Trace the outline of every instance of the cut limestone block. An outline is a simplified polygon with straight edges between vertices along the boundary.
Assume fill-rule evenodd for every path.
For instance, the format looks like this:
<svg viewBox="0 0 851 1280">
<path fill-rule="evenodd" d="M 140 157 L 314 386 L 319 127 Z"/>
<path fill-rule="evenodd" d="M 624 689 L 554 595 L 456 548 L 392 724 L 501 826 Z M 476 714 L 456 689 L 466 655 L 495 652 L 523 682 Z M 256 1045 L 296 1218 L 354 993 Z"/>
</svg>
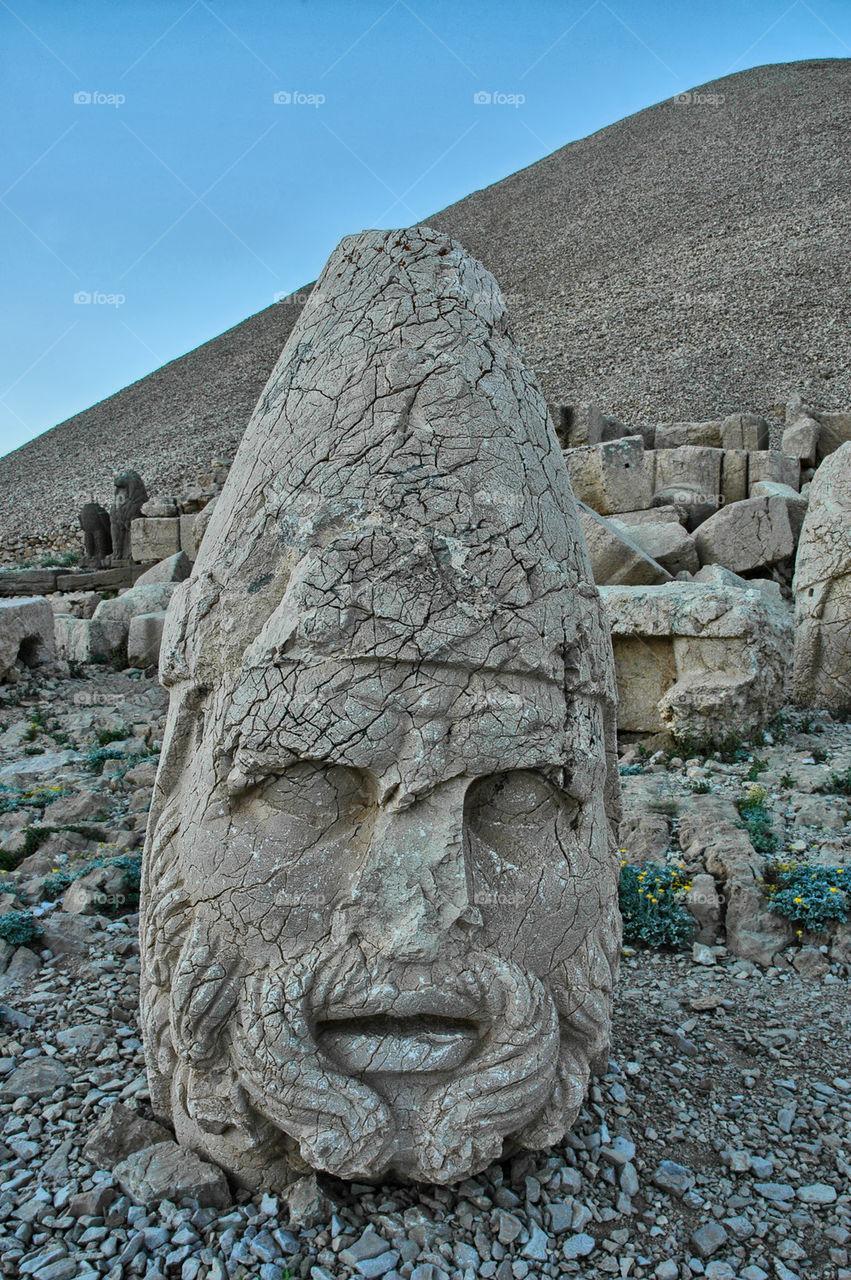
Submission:
<svg viewBox="0 0 851 1280">
<path fill-rule="evenodd" d="M 650 508 L 653 495 L 653 453 L 645 453 L 642 437 L 631 436 L 594 446 L 566 449 L 564 455 L 573 489 L 577 498 L 602 515 Z"/>
<path fill-rule="evenodd" d="M 791 611 L 781 602 L 773 603 L 757 590 L 675 581 L 661 586 L 604 586 L 599 590 L 611 624 L 619 693 L 618 730 L 649 733 L 666 730 L 681 738 L 720 740 L 732 733 L 750 734 L 754 727 L 770 720 L 782 707 L 790 664 L 792 633 Z"/>
<path fill-rule="evenodd" d="M 131 536 L 130 543 L 132 560 L 139 562 L 160 561 L 178 553 L 180 549 L 180 522 L 178 517 L 171 518 L 139 518 L 131 521 Z"/>
<path fill-rule="evenodd" d="M 800 461 L 776 450 L 749 452 L 748 473 L 749 496 L 753 496 L 753 486 L 762 480 L 783 483 L 798 492 L 800 485 Z"/>
<path fill-rule="evenodd" d="M 162 582 L 174 583 L 182 581 L 189 577 L 191 572 L 190 557 L 182 551 L 155 564 L 138 577 L 134 585 L 137 587 Z"/>
<path fill-rule="evenodd" d="M 100 656 L 121 659 L 126 656 L 128 635 L 131 619 L 138 615 L 164 611 L 179 583 L 163 582 L 133 587 L 119 597 L 101 602 L 91 620 L 93 652 Z"/>
<path fill-rule="evenodd" d="M 844 714 L 851 710 L 851 446 L 850 442 L 844 444 L 818 467 L 810 489 L 809 505 L 801 536 L 793 585 L 795 605 L 794 697 L 805 706 L 824 707 L 834 713 Z"/>
<path fill-rule="evenodd" d="M 721 474 L 722 450 L 705 446 L 686 445 L 656 452 L 655 493 L 681 488 L 702 495 L 703 503 L 718 509 L 721 490 Z"/>
<path fill-rule="evenodd" d="M 657 425 L 655 433 L 655 449 L 667 449 L 690 445 L 705 446 L 718 448 L 722 446 L 722 424 L 721 420 L 696 423 L 666 423 Z"/>
<path fill-rule="evenodd" d="M 179 536 L 181 551 L 193 562 L 196 555 L 196 548 L 194 528 L 199 513 L 182 514 L 180 518 Z"/>
<path fill-rule="evenodd" d="M 78 617 L 70 614 L 57 613 L 54 618 L 55 639 L 58 656 L 68 662 L 83 663 L 91 662 L 93 656 L 91 619 Z"/>
<path fill-rule="evenodd" d="M 748 454 L 747 450 L 730 449 L 723 451 L 721 470 L 721 496 L 723 505 L 741 501 L 748 497 Z"/>
<path fill-rule="evenodd" d="M 670 581 L 672 574 L 651 558 L 633 536 L 639 530 L 620 525 L 599 515 L 584 504 L 579 503 L 579 516 L 596 584 L 649 584 Z M 678 525 L 662 527 L 682 528 Z"/>
<path fill-rule="evenodd" d="M 698 571 L 700 564 L 693 538 L 679 523 L 667 522 L 634 526 L 621 525 L 615 517 L 610 522 L 617 526 L 654 561 L 674 576 L 681 572 L 693 573 Z"/>
<path fill-rule="evenodd" d="M 767 450 L 769 446 L 769 424 L 764 418 L 751 414 L 732 414 L 725 419 L 722 425 L 722 447 L 726 449 Z"/>
<path fill-rule="evenodd" d="M 700 526 L 695 535 L 696 546 L 702 565 L 719 564 L 738 573 L 746 573 L 792 561 L 797 543 L 796 514 L 790 501 L 781 497 L 756 497 L 724 507 Z"/>
<path fill-rule="evenodd" d="M 46 600 L 35 597 L 19 597 L 0 600 L 0 680 L 20 660 L 25 667 L 34 668 L 51 666 L 56 660 L 54 621 L 54 611 Z"/>
<path fill-rule="evenodd" d="M 846 411 L 813 413 L 821 425 L 819 436 L 817 452 L 817 464 L 833 453 L 844 443 L 851 442 L 851 409 Z"/>
<path fill-rule="evenodd" d="M 158 665 L 165 618 L 165 610 L 151 613 L 136 615 L 130 619 L 127 642 L 127 666 L 144 668 Z"/>
<path fill-rule="evenodd" d="M 605 420 L 597 405 L 591 402 L 582 402 L 563 406 L 564 447 L 594 446 L 602 442 L 605 428 Z"/>
<path fill-rule="evenodd" d="M 802 466 L 815 467 L 818 455 L 818 448 L 821 426 L 817 420 L 807 415 L 802 415 L 784 429 L 781 442 L 781 453 L 797 459 Z"/>
</svg>

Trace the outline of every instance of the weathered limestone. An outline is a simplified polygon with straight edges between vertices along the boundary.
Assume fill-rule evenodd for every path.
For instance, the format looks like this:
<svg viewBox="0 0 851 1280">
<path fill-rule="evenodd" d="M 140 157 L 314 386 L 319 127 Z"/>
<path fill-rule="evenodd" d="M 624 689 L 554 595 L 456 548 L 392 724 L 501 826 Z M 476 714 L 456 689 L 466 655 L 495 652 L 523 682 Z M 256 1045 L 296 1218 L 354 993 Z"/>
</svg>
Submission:
<svg viewBox="0 0 851 1280">
<path fill-rule="evenodd" d="M 653 497 L 653 453 L 645 453 L 641 436 L 630 436 L 621 439 L 592 446 L 566 449 L 564 455 L 572 487 L 577 498 L 602 515 L 610 515 L 618 512 L 649 508 Z"/>
<path fill-rule="evenodd" d="M 110 516 L 104 507 L 94 502 L 84 504 L 80 512 L 79 519 L 84 536 L 84 562 L 87 567 L 100 569 L 113 553 Z"/>
<path fill-rule="evenodd" d="M 724 507 L 700 525 L 695 534 L 695 541 L 701 564 L 719 564 L 737 573 L 744 573 L 792 562 L 800 529 L 798 522 L 798 506 L 782 496 L 755 497 Z"/>
<path fill-rule="evenodd" d="M 749 733 L 755 726 L 770 720 L 782 707 L 792 648 L 791 616 L 781 601 L 774 602 L 760 592 L 686 581 L 651 587 L 602 587 L 601 595 L 611 623 L 619 696 L 618 718 L 619 730 L 650 733 L 667 730 L 679 738 L 719 740 L 733 733 Z"/>
<path fill-rule="evenodd" d="M 812 415 L 819 421 L 821 429 L 819 433 L 817 452 L 817 464 L 819 464 L 844 444 L 851 441 L 851 410 L 843 411 L 821 411 Z"/>
<path fill-rule="evenodd" d="M 161 667 L 172 701 L 147 838 L 142 900 L 142 1017 L 153 1105 L 185 1145 L 213 1159 L 251 1187 L 274 1190 L 313 1166 L 346 1178 L 396 1174 L 439 1184 L 469 1177 L 505 1150 L 546 1145 L 565 1133 L 580 1107 L 591 1064 L 607 1043 L 612 977 L 618 951 L 614 679 L 607 628 L 586 557 L 568 477 L 542 395 L 514 347 L 494 278 L 446 236 L 422 227 L 344 239 L 315 286 L 242 440 L 194 569 L 168 611 Z"/>
<path fill-rule="evenodd" d="M 129 630 L 131 619 L 138 615 L 154 613 L 165 610 L 179 584 L 171 582 L 159 582 L 135 587 L 112 599 L 101 601 L 91 620 L 91 652 L 97 656 L 122 660 L 126 655 Z"/>
<path fill-rule="evenodd" d="M 698 504 L 690 496 L 687 500 L 690 505 L 706 506 L 713 511 L 718 509 L 720 499 L 722 450 L 694 445 L 685 445 L 677 448 L 657 451 L 655 455 L 655 494 L 666 493 L 673 490 L 683 490 L 690 494 L 702 495 Z"/>
<path fill-rule="evenodd" d="M 616 517 L 617 522 L 631 527 L 644 524 L 679 523 L 679 516 L 677 510 L 674 506 L 654 506 L 644 510 L 625 512 L 619 512 Z"/>
<path fill-rule="evenodd" d="M 781 442 L 781 452 L 798 460 L 801 466 L 816 467 L 821 426 L 814 418 L 803 413 L 784 429 Z"/>
<path fill-rule="evenodd" d="M 217 498 L 213 498 L 195 517 L 192 528 L 192 535 L 193 549 L 191 553 L 187 547 L 183 548 L 191 560 L 196 560 L 205 533 L 215 509 Z"/>
<path fill-rule="evenodd" d="M 134 583 L 134 587 L 139 587 L 155 583 L 167 582 L 174 583 L 186 580 L 190 576 L 191 570 L 190 558 L 181 551 L 153 565 L 138 577 Z"/>
<path fill-rule="evenodd" d="M 127 666 L 143 668 L 158 666 L 165 619 L 165 610 L 136 615 L 130 619 L 127 637 Z"/>
<path fill-rule="evenodd" d="M 656 425 L 654 446 L 656 450 L 676 448 L 687 445 L 706 446 L 716 448 L 722 447 L 722 432 L 723 424 L 721 420 L 696 423 L 665 423 Z"/>
<path fill-rule="evenodd" d="M 748 475 L 749 494 L 752 495 L 754 486 L 761 481 L 770 481 L 785 484 L 797 492 L 800 487 L 800 463 L 797 458 L 789 457 L 784 453 L 773 449 L 759 452 L 749 452 Z"/>
<path fill-rule="evenodd" d="M 618 524 L 599 515 L 584 504 L 579 502 L 579 518 L 589 557 L 594 581 L 598 585 L 612 584 L 633 585 L 651 584 L 669 581 L 673 575 L 650 557 L 633 535 L 636 531 L 629 526 Z M 658 527 L 682 528 L 678 525 Z"/>
<path fill-rule="evenodd" d="M 91 619 L 64 613 L 57 613 L 54 617 L 55 638 L 56 648 L 59 657 L 69 662 L 86 663 L 91 661 L 94 655 Z"/>
<path fill-rule="evenodd" d="M 177 554 L 181 551 L 180 538 L 180 517 L 165 518 L 141 518 L 133 520 L 131 528 L 130 554 L 136 562 L 161 561 Z"/>
<path fill-rule="evenodd" d="M 561 407 L 563 411 L 564 448 L 598 444 L 602 442 L 605 428 L 605 420 L 597 405 L 591 402 L 582 402 Z"/>
<path fill-rule="evenodd" d="M 851 711 L 851 442 L 843 444 L 819 466 L 812 481 L 807 512 L 800 541 L 793 584 L 796 622 L 793 689 L 795 700 L 806 706 L 823 707 L 837 713 Z"/>
<path fill-rule="evenodd" d="M 630 530 L 630 537 L 652 560 L 663 567 L 672 577 L 681 572 L 692 573 L 698 571 L 700 565 L 693 538 L 678 522 L 664 522 L 656 524 L 643 524 L 635 526 L 620 525 L 621 530 Z M 617 518 L 613 518 L 612 523 L 619 525 Z"/>
<path fill-rule="evenodd" d="M 721 439 L 722 447 L 726 450 L 767 450 L 769 446 L 769 426 L 765 419 L 754 414 L 741 413 L 729 415 L 722 424 Z"/>
<path fill-rule="evenodd" d="M 4 679 L 19 660 L 26 667 L 44 667 L 53 664 L 56 658 L 54 631 L 54 614 L 49 602 L 32 596 L 0 600 L 0 679 Z"/>
<path fill-rule="evenodd" d="M 200 512 L 189 514 L 181 514 L 179 521 L 179 542 L 181 551 L 190 561 L 194 562 L 196 555 L 196 545 L 194 528 Z"/>
<path fill-rule="evenodd" d="M 111 538 L 114 561 L 127 560 L 131 554 L 130 536 L 131 524 L 139 515 L 148 497 L 143 481 L 137 472 L 131 470 L 117 476 L 114 483 L 114 498 L 110 514 Z"/>
<path fill-rule="evenodd" d="M 734 502 L 742 501 L 748 497 L 748 450 L 728 449 L 723 452 L 721 467 L 721 493 L 722 505 L 727 505 Z"/>
</svg>

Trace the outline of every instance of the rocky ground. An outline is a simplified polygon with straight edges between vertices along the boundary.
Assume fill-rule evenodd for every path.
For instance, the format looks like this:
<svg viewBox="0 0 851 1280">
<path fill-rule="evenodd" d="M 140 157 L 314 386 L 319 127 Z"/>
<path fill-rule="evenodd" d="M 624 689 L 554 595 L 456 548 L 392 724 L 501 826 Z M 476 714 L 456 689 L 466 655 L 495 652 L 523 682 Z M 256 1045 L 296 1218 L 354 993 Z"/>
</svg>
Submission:
<svg viewBox="0 0 851 1280">
<path fill-rule="evenodd" d="M 165 1200 L 135 1205 L 125 1192 L 122 1156 L 153 1135 L 136 1010 L 139 967 L 134 896 L 139 855 L 166 702 L 152 675 L 89 667 L 64 680 L 33 682 L 26 676 L 0 691 L 0 845 L 6 865 L 0 912 L 31 912 L 41 932 L 24 945 L 1 944 L 0 1021 L 0 1268 L 4 1274 L 63 1280 L 86 1276 L 211 1277 L 378 1277 L 426 1280 L 544 1276 L 621 1277 L 851 1280 L 849 995 L 846 964 L 816 937 L 792 939 L 767 968 L 728 953 L 720 922 L 705 922 L 699 945 L 678 955 L 625 949 L 609 1072 L 597 1079 L 575 1132 L 557 1149 L 507 1160 L 456 1188 L 349 1185 L 305 1180 L 287 1198 L 248 1197 L 213 1177 L 203 1188 L 204 1207 Z M 633 796 L 630 857 L 700 864 L 687 815 L 699 803 L 731 804 L 750 785 L 763 787 L 781 853 L 841 866 L 850 854 L 849 799 L 817 789 L 851 758 L 851 726 L 793 713 L 774 729 L 774 739 L 739 759 L 681 758 L 628 746 L 622 759 L 628 801 Z"/>
</svg>

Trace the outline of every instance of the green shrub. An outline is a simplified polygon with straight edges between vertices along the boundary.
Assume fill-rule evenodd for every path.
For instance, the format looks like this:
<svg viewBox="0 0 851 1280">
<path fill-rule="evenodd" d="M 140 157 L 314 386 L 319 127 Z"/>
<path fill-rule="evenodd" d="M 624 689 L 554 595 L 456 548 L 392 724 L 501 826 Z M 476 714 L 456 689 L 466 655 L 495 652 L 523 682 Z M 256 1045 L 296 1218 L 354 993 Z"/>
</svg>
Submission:
<svg viewBox="0 0 851 1280">
<path fill-rule="evenodd" d="M 847 920 L 851 914 L 851 874 L 843 868 L 829 868 L 813 866 L 806 863 L 786 863 L 774 862 L 766 869 L 765 886 L 771 909 L 789 919 L 808 932 L 823 932 L 831 920 Z"/>
<path fill-rule="evenodd" d="M 827 781 L 821 788 L 822 793 L 847 796 L 851 797 L 851 766 L 844 773 L 840 774 L 833 772 L 830 776 Z"/>
<path fill-rule="evenodd" d="M 92 773 L 100 772 L 105 761 L 113 759 L 126 759 L 124 752 L 108 746 L 91 747 L 85 758 L 85 767 Z"/>
<path fill-rule="evenodd" d="M 623 919 L 624 941 L 647 947 L 681 948 L 689 944 L 697 923 L 682 905 L 681 898 L 689 886 L 683 882 L 678 869 L 649 864 L 639 867 L 629 865 L 624 859 L 622 863 L 619 886 L 619 904 Z"/>
<path fill-rule="evenodd" d="M 0 939 L 15 946 L 25 946 L 37 936 L 39 929 L 31 912 L 10 912 L 0 916 Z"/>
<path fill-rule="evenodd" d="M 777 850 L 778 838 L 771 825 L 771 816 L 765 805 L 767 793 L 763 787 L 753 784 L 749 788 L 746 796 L 736 801 L 736 806 L 742 819 L 741 825 L 746 829 L 755 851 L 766 856 L 773 854 Z"/>
<path fill-rule="evenodd" d="M 695 794 L 708 794 L 711 790 L 711 786 L 708 780 L 703 779 L 701 780 L 695 780 L 690 783 L 690 789 Z"/>
<path fill-rule="evenodd" d="M 760 773 L 765 771 L 767 766 L 766 760 L 754 756 L 747 772 L 746 779 L 751 782 L 756 782 Z"/>
<path fill-rule="evenodd" d="M 101 747 L 106 747 L 112 743 L 126 739 L 129 735 L 129 731 L 125 728 L 119 729 L 102 729 L 98 731 L 96 735 L 98 742 Z"/>
</svg>

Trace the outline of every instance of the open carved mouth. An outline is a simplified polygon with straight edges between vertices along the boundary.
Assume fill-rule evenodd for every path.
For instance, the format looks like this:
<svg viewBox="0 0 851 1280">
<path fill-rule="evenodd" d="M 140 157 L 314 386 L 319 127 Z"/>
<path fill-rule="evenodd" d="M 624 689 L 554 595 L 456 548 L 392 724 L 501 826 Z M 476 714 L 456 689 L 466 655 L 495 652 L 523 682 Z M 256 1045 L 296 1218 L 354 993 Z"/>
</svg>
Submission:
<svg viewBox="0 0 851 1280">
<path fill-rule="evenodd" d="M 414 1016 L 377 1015 L 320 1021 L 316 1027 L 317 1042 L 324 1053 L 350 1074 L 431 1072 L 451 1070 L 462 1064 L 474 1051 L 481 1041 L 482 1029 L 472 1019 L 419 1014 Z"/>
</svg>

